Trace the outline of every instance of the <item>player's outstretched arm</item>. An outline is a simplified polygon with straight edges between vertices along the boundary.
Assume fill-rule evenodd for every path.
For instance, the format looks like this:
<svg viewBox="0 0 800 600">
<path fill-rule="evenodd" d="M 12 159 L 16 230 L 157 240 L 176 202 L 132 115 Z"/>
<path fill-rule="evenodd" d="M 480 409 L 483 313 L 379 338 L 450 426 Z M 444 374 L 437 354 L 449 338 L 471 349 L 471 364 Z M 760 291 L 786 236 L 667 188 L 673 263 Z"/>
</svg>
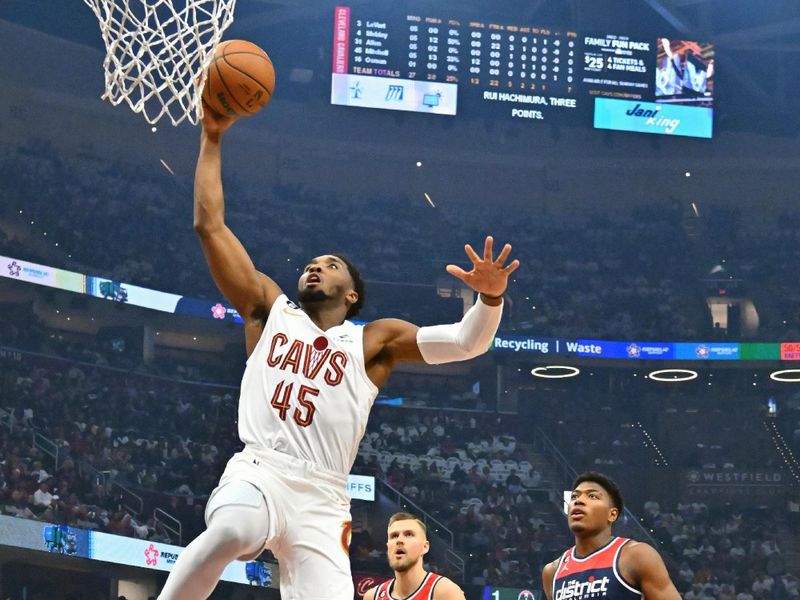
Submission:
<svg viewBox="0 0 800 600">
<path fill-rule="evenodd" d="M 277 284 L 265 275 L 257 271 L 244 247 L 224 222 L 224 198 L 221 171 L 221 137 L 235 119 L 218 115 L 206 105 L 203 117 L 200 150 L 196 168 L 194 192 L 194 227 L 198 235 L 213 278 L 218 288 L 237 310 L 246 322 L 255 318 L 263 320 L 274 302 L 281 292 Z"/>
<path fill-rule="evenodd" d="M 631 546 L 626 552 L 625 563 L 632 565 L 632 571 L 644 598 L 648 600 L 680 600 L 681 597 L 670 578 L 662 558 L 652 546 L 644 543 L 638 543 Z"/>
<path fill-rule="evenodd" d="M 451 580 L 447 578 L 443 578 L 435 584 L 434 591 L 433 600 L 465 600 L 465 596 L 463 590 Z"/>
<path fill-rule="evenodd" d="M 479 256 L 469 244 L 464 248 L 474 267 L 468 272 L 455 265 L 447 265 L 447 272 L 460 279 L 479 294 L 479 300 L 465 315 L 459 323 L 420 328 L 405 321 L 394 319 L 382 319 L 371 323 L 365 327 L 365 356 L 370 376 L 375 383 L 383 382 L 398 361 L 425 362 L 435 364 L 465 360 L 475 357 L 487 351 L 499 325 L 502 313 L 502 297 L 506 290 L 509 276 L 520 266 L 516 259 L 505 265 L 512 249 L 510 244 L 506 244 L 496 259 L 492 256 L 493 238 L 488 236 L 485 242 L 483 257 Z"/>
</svg>

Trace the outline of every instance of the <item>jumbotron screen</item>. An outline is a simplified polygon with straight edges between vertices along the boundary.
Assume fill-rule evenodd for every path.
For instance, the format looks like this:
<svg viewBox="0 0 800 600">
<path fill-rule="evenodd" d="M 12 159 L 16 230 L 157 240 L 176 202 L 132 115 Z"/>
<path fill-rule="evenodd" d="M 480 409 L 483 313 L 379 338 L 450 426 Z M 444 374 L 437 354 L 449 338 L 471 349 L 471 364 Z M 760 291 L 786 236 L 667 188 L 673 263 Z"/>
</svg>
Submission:
<svg viewBox="0 0 800 600">
<path fill-rule="evenodd" d="M 553 122 L 635 132 L 710 138 L 713 130 L 714 48 L 712 44 L 669 38 L 646 39 L 628 35 L 585 33 L 524 23 L 499 23 L 440 15 L 388 13 L 366 4 L 355 7 L 337 6 L 334 13 L 331 103 L 338 105 L 450 115 L 478 116 L 489 113 L 532 122 Z"/>
</svg>

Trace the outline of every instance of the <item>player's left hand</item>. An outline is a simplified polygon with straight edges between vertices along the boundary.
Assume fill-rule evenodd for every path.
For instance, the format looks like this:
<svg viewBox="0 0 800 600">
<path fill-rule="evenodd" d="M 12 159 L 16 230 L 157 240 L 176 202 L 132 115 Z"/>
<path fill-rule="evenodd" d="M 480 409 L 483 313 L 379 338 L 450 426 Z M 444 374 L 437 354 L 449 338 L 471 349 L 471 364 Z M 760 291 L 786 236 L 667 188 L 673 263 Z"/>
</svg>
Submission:
<svg viewBox="0 0 800 600">
<path fill-rule="evenodd" d="M 474 290 L 487 296 L 496 297 L 502 296 L 505 292 L 509 275 L 515 271 L 520 265 L 519 260 L 515 259 L 506 266 L 504 265 L 512 249 L 511 244 L 505 244 L 497 259 L 493 259 L 493 236 L 486 236 L 483 257 L 482 259 L 469 244 L 465 245 L 465 252 L 473 264 L 473 269 L 468 272 L 455 265 L 449 264 L 446 268 L 447 272 L 461 280 Z"/>
</svg>

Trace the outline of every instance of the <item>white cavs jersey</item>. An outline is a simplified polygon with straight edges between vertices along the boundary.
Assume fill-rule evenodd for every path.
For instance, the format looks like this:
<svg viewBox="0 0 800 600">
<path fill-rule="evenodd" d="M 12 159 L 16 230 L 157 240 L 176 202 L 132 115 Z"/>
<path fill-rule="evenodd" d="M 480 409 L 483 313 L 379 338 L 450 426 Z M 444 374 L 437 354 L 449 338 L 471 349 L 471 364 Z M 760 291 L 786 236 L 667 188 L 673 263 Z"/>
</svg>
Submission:
<svg viewBox="0 0 800 600">
<path fill-rule="evenodd" d="M 249 359 L 243 376 L 238 412 L 238 430 L 241 441 L 250 447 L 272 449 L 313 463 L 328 470 L 347 475 L 356 457 L 360 441 L 365 431 L 369 412 L 379 389 L 367 378 L 363 354 L 363 328 L 348 322 L 325 331 L 316 326 L 307 314 L 282 294 L 273 304 L 262 335 Z"/>
</svg>

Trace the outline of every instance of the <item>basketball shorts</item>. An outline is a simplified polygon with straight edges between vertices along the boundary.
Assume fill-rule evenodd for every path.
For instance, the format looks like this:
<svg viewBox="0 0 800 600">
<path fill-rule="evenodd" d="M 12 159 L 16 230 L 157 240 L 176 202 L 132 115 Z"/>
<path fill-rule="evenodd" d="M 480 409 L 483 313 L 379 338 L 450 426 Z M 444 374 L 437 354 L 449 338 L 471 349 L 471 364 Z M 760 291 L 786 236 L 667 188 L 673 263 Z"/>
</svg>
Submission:
<svg viewBox="0 0 800 600">
<path fill-rule="evenodd" d="M 217 489 L 212 492 L 207 505 L 206 522 L 211 518 L 207 508 L 214 510 L 221 505 L 212 503 L 214 496 L 229 482 L 239 480 L 248 482 L 260 490 L 266 501 L 270 517 L 265 548 L 271 550 L 279 561 L 280 575 L 280 591 L 282 600 L 352 600 L 354 592 L 349 559 L 349 546 L 351 530 L 350 501 L 346 493 L 346 477 L 321 468 L 311 463 L 273 450 L 248 448 L 230 458 Z"/>
</svg>

